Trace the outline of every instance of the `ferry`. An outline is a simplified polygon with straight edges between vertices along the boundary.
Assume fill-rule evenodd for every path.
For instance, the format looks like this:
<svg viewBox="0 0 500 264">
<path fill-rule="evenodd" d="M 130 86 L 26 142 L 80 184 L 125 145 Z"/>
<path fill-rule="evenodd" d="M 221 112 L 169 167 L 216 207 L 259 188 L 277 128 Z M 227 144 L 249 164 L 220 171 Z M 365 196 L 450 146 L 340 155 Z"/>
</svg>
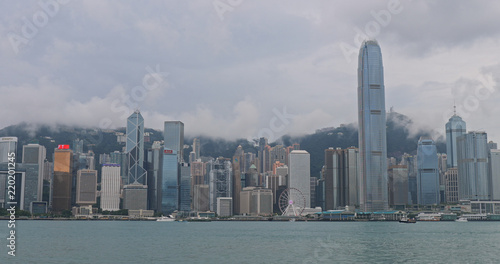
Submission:
<svg viewBox="0 0 500 264">
<path fill-rule="evenodd" d="M 416 219 L 414 218 L 410 218 L 404 217 L 400 219 L 399 222 L 402 223 L 416 223 Z"/>
<path fill-rule="evenodd" d="M 169 222 L 174 222 L 175 220 L 175 218 L 171 215 L 167 216 L 168 217 L 164 216 L 163 216 L 157 219 L 156 221 Z"/>
<path fill-rule="evenodd" d="M 461 217 L 455 220 L 457 222 L 468 222 L 468 219 L 464 217 Z"/>
</svg>

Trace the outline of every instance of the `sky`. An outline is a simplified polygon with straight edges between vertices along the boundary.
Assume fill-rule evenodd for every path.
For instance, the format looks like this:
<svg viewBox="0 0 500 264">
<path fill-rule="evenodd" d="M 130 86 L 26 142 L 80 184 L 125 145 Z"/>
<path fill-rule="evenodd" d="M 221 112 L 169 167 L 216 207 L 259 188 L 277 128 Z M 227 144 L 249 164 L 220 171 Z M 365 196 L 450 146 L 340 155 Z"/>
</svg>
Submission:
<svg viewBox="0 0 500 264">
<path fill-rule="evenodd" d="M 391 109 L 414 119 L 409 131 L 416 134 L 420 129 L 433 130 L 436 138 L 445 133 L 444 127 L 456 104 L 457 113 L 467 122 L 467 130 L 479 130 L 488 132 L 488 140 L 500 141 L 500 125 L 496 114 L 500 113 L 500 51 L 500 2 L 454 0 L 434 1 L 402 0 L 398 1 L 266 0 L 90 1 L 65 0 L 11 1 L 3 0 L 0 9 L 0 92 L 3 98 L 0 122 L 0 128 L 19 123 L 77 125 L 106 129 L 126 126 L 126 117 L 138 108 L 144 117 L 146 127 L 162 129 L 164 121 L 177 120 L 184 122 L 186 137 L 201 135 L 231 139 L 267 137 L 272 141 L 284 134 L 301 135 L 326 127 L 357 123 L 357 55 L 363 39 L 376 39 L 382 49 L 387 112 Z"/>
</svg>

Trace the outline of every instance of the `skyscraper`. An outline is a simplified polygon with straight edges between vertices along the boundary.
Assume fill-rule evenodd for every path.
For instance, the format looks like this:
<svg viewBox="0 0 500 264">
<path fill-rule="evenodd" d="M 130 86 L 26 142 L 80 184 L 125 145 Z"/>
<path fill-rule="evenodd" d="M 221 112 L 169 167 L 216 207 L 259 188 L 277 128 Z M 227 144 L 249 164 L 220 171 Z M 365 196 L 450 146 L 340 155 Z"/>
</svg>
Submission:
<svg viewBox="0 0 500 264">
<path fill-rule="evenodd" d="M 77 175 L 76 198 L 76 203 L 81 206 L 89 205 L 93 205 L 97 203 L 97 170 L 89 170 L 83 169 L 85 170 L 78 170 Z"/>
<path fill-rule="evenodd" d="M 150 150 L 149 148 L 148 151 L 146 166 L 148 178 L 148 206 L 149 210 L 159 211 L 161 210 L 162 178 L 162 174 L 163 148 L 160 141 L 154 141 Z"/>
<path fill-rule="evenodd" d="M 491 199 L 490 187 L 491 185 L 491 180 L 489 172 L 488 159 L 489 149 L 487 143 L 487 134 L 484 132 L 470 132 L 461 136 L 457 137 L 458 181 L 459 193 L 458 191 L 459 200 L 487 200 Z"/>
<path fill-rule="evenodd" d="M 72 170 L 72 160 L 73 162 L 72 152 L 69 148 L 65 148 L 66 145 L 60 145 L 59 148 L 54 151 L 54 168 L 52 184 L 52 210 L 55 212 L 60 212 L 64 210 L 71 210 L 72 184 L 73 179 Z"/>
<path fill-rule="evenodd" d="M 376 40 L 367 40 L 362 43 L 360 50 L 358 64 L 358 111 L 359 133 L 360 171 L 361 186 L 360 187 L 360 206 L 362 210 L 367 212 L 384 210 L 388 210 L 387 167 L 386 122 L 385 99 L 385 92 L 382 57 L 381 50 Z"/>
<path fill-rule="evenodd" d="M 305 197 L 305 207 L 309 209 L 311 204 L 310 201 L 310 155 L 307 151 L 303 150 L 293 150 L 289 155 L 289 161 L 290 165 L 289 170 L 289 188 L 295 188 L 299 190 Z"/>
<path fill-rule="evenodd" d="M 466 124 L 461 117 L 457 116 L 456 112 L 449 120 L 446 124 L 445 129 L 446 127 L 446 135 L 447 157 L 447 167 L 449 168 L 458 166 L 457 151 L 457 138 L 462 135 L 466 134 Z"/>
<path fill-rule="evenodd" d="M 182 162 L 183 157 L 184 135 L 184 124 L 179 121 L 164 121 L 164 147 L 172 150 L 176 151 L 178 156 L 178 163 Z"/>
<path fill-rule="evenodd" d="M 418 204 L 426 205 L 440 204 L 439 181 L 438 159 L 436 146 L 433 139 L 421 137 L 418 142 L 417 155 L 417 194 Z"/>
<path fill-rule="evenodd" d="M 8 158 L 9 156 L 8 154 L 13 152 L 16 153 L 16 161 L 17 159 L 17 146 L 18 138 L 16 137 L 0 137 L 0 163 L 4 163 L 8 162 Z"/>
<path fill-rule="evenodd" d="M 200 158 L 201 157 L 200 154 L 201 145 L 200 144 L 200 139 L 196 138 L 193 139 L 193 144 L 192 149 L 193 147 L 193 152 L 195 152 L 195 160 Z"/>
<path fill-rule="evenodd" d="M 23 146 L 23 150 L 22 163 L 25 164 L 38 164 L 38 175 L 37 192 L 37 196 L 36 201 L 42 201 L 43 189 L 44 168 L 44 164 L 46 157 L 46 148 L 38 144 L 29 144 Z"/>
<path fill-rule="evenodd" d="M 491 199 L 496 201 L 500 200 L 500 150 L 496 149 L 492 149 L 491 148 L 489 158 L 490 156 L 490 172 L 492 184 L 491 185 Z"/>
<path fill-rule="evenodd" d="M 161 205 L 161 211 L 165 214 L 169 214 L 174 211 L 179 209 L 179 181 L 180 176 L 178 159 L 178 155 L 176 150 L 169 149 L 164 146 L 163 154 L 163 158 L 162 171 L 163 169 L 162 178 Z"/>
<path fill-rule="evenodd" d="M 102 164 L 101 191 L 101 200 L 100 207 L 104 210 L 111 211 L 115 211 L 119 210 L 120 202 L 120 164 Z"/>
<path fill-rule="evenodd" d="M 218 158 L 213 162 L 209 162 L 210 169 L 209 176 L 209 183 L 210 191 L 209 189 L 210 205 L 210 211 L 218 211 L 217 205 L 217 199 L 222 197 L 231 198 L 232 202 L 233 191 L 232 178 L 232 166 L 231 161 L 223 158 Z M 232 207 L 231 212 L 232 214 Z"/>
<path fill-rule="evenodd" d="M 144 120 L 142 116 L 137 109 L 132 115 L 128 117 L 127 122 L 126 133 L 127 137 L 126 146 L 126 151 L 128 155 L 128 184 L 146 184 L 146 177 L 147 173 L 143 166 L 144 166 Z"/>
</svg>

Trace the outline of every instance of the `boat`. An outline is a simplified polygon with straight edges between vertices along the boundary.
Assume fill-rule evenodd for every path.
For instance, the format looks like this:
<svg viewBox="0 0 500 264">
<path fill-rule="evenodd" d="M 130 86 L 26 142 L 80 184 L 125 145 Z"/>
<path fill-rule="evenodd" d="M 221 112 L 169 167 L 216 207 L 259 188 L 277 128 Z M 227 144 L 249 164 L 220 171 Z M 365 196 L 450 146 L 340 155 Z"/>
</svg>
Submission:
<svg viewBox="0 0 500 264">
<path fill-rule="evenodd" d="M 461 217 L 455 220 L 457 222 L 468 222 L 468 219 L 464 217 Z"/>
<path fill-rule="evenodd" d="M 402 223 L 416 223 L 416 219 L 414 218 L 410 218 L 404 217 L 400 219 L 399 222 Z"/>
<path fill-rule="evenodd" d="M 289 222 L 295 222 L 297 220 L 295 218 L 291 218 L 290 220 L 289 218 Z"/>
<path fill-rule="evenodd" d="M 157 219 L 156 221 L 170 222 L 174 222 L 175 220 L 175 218 L 171 215 L 167 216 L 163 216 Z"/>
</svg>

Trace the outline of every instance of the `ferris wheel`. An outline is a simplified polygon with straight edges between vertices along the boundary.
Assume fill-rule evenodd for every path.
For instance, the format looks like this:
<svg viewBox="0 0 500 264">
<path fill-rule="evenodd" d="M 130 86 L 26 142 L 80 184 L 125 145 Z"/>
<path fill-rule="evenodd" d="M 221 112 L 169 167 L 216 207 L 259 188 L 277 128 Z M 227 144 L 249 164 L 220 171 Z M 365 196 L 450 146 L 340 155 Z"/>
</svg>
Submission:
<svg viewBox="0 0 500 264">
<path fill-rule="evenodd" d="M 304 210 L 306 203 L 306 199 L 304 195 L 303 195 L 301 191 L 295 188 L 286 188 L 282 193 L 279 198 L 279 207 L 281 211 L 283 216 L 300 216 Z"/>
</svg>

